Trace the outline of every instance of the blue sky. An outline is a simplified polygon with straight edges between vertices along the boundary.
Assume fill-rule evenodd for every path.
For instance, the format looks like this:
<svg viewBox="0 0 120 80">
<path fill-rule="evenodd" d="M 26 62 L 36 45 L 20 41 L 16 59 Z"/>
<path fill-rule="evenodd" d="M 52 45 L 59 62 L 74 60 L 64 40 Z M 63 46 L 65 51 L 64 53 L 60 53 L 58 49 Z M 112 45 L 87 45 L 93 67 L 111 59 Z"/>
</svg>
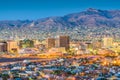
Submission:
<svg viewBox="0 0 120 80">
<path fill-rule="evenodd" d="M 120 9 L 120 0 L 0 0 L 0 20 L 19 20 L 17 19 L 23 20 L 28 19 L 33 20 L 31 19 L 36 19 L 52 16 L 61 16 L 71 13 L 79 12 L 87 9 L 88 8 L 92 8 L 108 10 L 113 10 Z"/>
</svg>

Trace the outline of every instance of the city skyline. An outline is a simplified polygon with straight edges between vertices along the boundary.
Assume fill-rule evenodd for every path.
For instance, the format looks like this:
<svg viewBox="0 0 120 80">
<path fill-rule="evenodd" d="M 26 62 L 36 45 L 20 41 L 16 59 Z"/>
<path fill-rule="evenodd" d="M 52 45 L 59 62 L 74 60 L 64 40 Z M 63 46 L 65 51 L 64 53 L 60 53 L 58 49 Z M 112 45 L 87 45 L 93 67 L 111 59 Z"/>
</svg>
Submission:
<svg viewBox="0 0 120 80">
<path fill-rule="evenodd" d="M 27 0 L 1 0 L 0 7 L 0 15 L 1 13 L 0 18 L 1 16 L 0 20 L 23 20 L 28 19 L 33 20 L 41 18 L 49 17 L 54 16 L 63 16 L 70 13 L 74 13 L 83 11 L 87 9 L 88 8 L 93 8 L 107 10 L 116 10 L 120 9 L 119 2 L 120 2 L 119 0 L 113 1 L 115 0 L 92 0 L 91 2 L 87 0 L 75 0 L 77 1 L 72 0 L 68 1 L 66 0 L 62 0 L 58 1 L 54 0 L 48 1 L 50 0 L 29 0 L 31 1 Z"/>
<path fill-rule="evenodd" d="M 109 0 L 52 0 L 0 0 L 0 80 L 120 80 L 120 4 L 119 6 L 120 1 L 116 0 L 117 1 Z"/>
</svg>

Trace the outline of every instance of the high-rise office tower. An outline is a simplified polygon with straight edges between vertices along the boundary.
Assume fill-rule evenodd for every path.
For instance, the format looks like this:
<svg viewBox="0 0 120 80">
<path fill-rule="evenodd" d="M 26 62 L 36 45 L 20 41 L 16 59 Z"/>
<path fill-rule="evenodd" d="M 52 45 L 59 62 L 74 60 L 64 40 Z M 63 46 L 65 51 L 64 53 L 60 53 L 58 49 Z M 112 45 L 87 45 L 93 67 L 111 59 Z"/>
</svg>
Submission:
<svg viewBox="0 0 120 80">
<path fill-rule="evenodd" d="M 17 42 L 13 40 L 9 40 L 8 42 L 7 40 L 7 51 L 10 52 L 17 52 L 19 48 L 18 45 L 18 43 Z"/>
<path fill-rule="evenodd" d="M 56 47 L 65 47 L 66 50 L 70 49 L 69 48 L 69 36 L 58 36 L 56 40 Z"/>
<path fill-rule="evenodd" d="M 47 43 L 46 47 L 50 49 L 51 48 L 55 47 L 55 39 L 53 38 L 47 38 L 46 43 Z"/>
<path fill-rule="evenodd" d="M 107 48 L 111 47 L 113 44 L 113 38 L 108 37 L 104 37 L 106 38 L 103 38 L 103 46 Z"/>
<path fill-rule="evenodd" d="M 6 52 L 7 50 L 7 42 L 0 42 L 0 52 Z"/>
</svg>

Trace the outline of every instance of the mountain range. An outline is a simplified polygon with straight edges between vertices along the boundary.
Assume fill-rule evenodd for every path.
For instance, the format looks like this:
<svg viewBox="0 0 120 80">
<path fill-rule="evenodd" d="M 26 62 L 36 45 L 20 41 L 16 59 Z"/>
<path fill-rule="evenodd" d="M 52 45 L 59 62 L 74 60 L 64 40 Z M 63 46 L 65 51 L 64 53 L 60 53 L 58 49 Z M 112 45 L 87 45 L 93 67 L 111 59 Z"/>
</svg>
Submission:
<svg viewBox="0 0 120 80">
<path fill-rule="evenodd" d="M 83 26 L 83 27 L 86 26 L 91 28 L 94 27 L 115 27 L 119 28 L 120 26 L 120 10 L 103 10 L 90 8 L 88 9 L 87 10 L 76 13 L 69 14 L 67 15 L 55 17 L 50 17 L 34 20 L 17 20 L 11 21 L 13 20 L 8 20 L 0 21 L 0 30 L 7 29 L 28 29 L 32 28 L 34 30 L 51 31 L 56 31 L 60 29 L 63 30 L 70 29 L 74 29 L 72 28 Z"/>
</svg>

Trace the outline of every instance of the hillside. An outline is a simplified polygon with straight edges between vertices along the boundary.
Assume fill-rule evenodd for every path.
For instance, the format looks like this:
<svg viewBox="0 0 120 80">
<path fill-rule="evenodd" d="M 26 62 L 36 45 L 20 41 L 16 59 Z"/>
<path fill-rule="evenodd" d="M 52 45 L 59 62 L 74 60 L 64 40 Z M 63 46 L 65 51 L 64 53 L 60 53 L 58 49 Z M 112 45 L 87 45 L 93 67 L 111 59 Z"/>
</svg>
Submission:
<svg viewBox="0 0 120 80">
<path fill-rule="evenodd" d="M 58 17 L 51 17 L 40 19 L 34 20 L 32 21 L 28 20 L 20 21 L 22 20 L 10 21 L 0 21 L 0 30 L 5 29 L 20 29 L 18 28 L 23 29 L 25 28 L 26 29 L 32 28 L 34 30 L 38 29 L 36 30 L 49 31 L 55 31 L 59 29 L 63 30 L 68 29 L 72 29 L 76 27 L 82 26 L 93 27 L 120 27 L 120 10 L 102 10 L 90 8 L 86 10 L 81 12 L 69 14 L 61 17 L 60 16 Z"/>
</svg>

